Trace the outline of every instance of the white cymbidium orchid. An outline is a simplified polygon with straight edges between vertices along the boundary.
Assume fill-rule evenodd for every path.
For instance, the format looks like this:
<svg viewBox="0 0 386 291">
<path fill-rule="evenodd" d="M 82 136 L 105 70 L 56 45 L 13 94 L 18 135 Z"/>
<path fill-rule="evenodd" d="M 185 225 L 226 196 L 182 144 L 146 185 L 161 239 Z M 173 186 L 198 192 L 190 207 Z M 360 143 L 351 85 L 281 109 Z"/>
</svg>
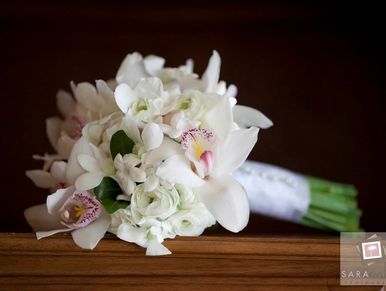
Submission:
<svg viewBox="0 0 386 291">
<path fill-rule="evenodd" d="M 233 123 L 231 108 L 228 97 L 223 96 L 219 104 L 206 114 L 203 124 L 204 128 L 191 129 L 183 135 L 182 142 L 186 158 L 178 155 L 172 156 L 159 166 L 157 173 L 163 179 L 195 187 L 195 192 L 218 222 L 227 229 L 234 232 L 240 231 L 247 225 L 249 217 L 249 206 L 246 194 L 243 188 L 231 175 L 246 159 L 257 140 L 258 128 L 254 127 L 231 131 Z M 196 175 L 182 175 L 177 173 L 191 173 L 191 163 L 185 162 L 187 157 L 193 164 Z"/>
<path fill-rule="evenodd" d="M 88 122 L 97 120 L 113 112 L 117 111 L 117 107 L 114 99 L 113 92 L 105 82 L 101 80 L 96 80 L 96 87 L 86 82 L 75 85 L 72 81 L 71 86 L 75 99 L 68 92 L 61 90 L 57 93 L 57 106 L 64 119 L 57 117 L 47 118 L 46 123 L 47 135 L 53 147 L 63 158 L 68 159 L 75 142 L 81 137 L 83 128 Z"/>
<path fill-rule="evenodd" d="M 47 203 L 34 206 L 25 210 L 24 214 L 28 222 L 36 233 L 38 239 L 43 238 L 61 232 L 67 232 L 71 231 L 72 236 L 75 243 L 82 248 L 89 249 L 93 249 L 104 235 L 108 229 L 110 224 L 110 217 L 105 211 L 99 201 L 91 193 L 78 191 L 72 186 L 65 189 L 60 189 L 47 197 Z"/>
<path fill-rule="evenodd" d="M 66 167 L 67 163 L 63 161 L 54 161 L 48 170 L 40 169 L 30 170 L 26 171 L 26 176 L 31 179 L 36 186 L 42 188 L 49 188 L 52 192 L 58 189 L 67 187 L 67 180 L 65 172 Z"/>
</svg>

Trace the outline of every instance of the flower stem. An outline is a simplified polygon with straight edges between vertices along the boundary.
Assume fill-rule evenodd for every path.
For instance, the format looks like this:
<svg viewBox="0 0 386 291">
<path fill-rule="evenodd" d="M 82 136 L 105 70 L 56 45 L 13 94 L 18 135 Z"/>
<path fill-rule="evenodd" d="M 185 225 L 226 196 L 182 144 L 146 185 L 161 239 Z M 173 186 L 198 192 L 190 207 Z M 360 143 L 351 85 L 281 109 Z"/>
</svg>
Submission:
<svg viewBox="0 0 386 291">
<path fill-rule="evenodd" d="M 326 230 L 339 231 L 360 231 L 359 222 L 362 212 L 358 207 L 356 198 L 357 194 L 357 189 L 352 185 L 333 182 L 313 177 L 306 177 L 309 183 L 311 196 L 310 206 L 307 213 L 299 223 L 310 227 Z"/>
</svg>

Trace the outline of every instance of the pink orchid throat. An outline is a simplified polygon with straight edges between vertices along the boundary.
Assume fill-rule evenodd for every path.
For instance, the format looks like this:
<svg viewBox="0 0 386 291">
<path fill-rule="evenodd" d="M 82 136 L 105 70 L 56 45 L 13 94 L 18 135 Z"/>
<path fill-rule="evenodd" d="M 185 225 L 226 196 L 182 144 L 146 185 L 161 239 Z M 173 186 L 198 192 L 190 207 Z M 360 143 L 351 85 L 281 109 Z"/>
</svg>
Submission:
<svg viewBox="0 0 386 291">
<path fill-rule="evenodd" d="M 95 196 L 87 192 L 74 192 L 67 200 L 62 207 L 59 212 L 63 224 L 71 228 L 78 228 L 83 227 L 87 225 L 95 220 L 100 216 L 102 207 L 99 201 L 95 197 Z"/>
</svg>

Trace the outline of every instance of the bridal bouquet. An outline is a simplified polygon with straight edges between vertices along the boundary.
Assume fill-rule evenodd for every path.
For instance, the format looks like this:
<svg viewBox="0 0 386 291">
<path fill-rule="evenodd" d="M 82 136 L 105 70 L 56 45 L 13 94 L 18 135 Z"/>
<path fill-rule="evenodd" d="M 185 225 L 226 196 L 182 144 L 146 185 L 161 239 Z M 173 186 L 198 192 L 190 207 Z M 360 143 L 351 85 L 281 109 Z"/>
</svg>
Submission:
<svg viewBox="0 0 386 291">
<path fill-rule="evenodd" d="M 256 170 L 256 164 L 244 163 L 257 140 L 259 129 L 272 126 L 272 122 L 262 113 L 252 108 L 236 104 L 237 88 L 219 80 L 221 62 L 218 53 L 214 50 L 206 70 L 201 78 L 193 72 L 193 62 L 189 59 L 185 65 L 175 68 L 164 67 L 165 59 L 151 55 L 143 58 L 139 53 L 128 54 L 121 65 L 114 80 L 107 81 L 97 80 L 95 86 L 89 83 L 71 83 L 72 94 L 60 90 L 57 95 L 57 105 L 62 117 L 48 118 L 46 123 L 47 135 L 56 153 L 33 157 L 44 161 L 43 169 L 30 170 L 25 173 L 37 186 L 51 190 L 45 204 L 34 206 L 25 211 L 25 218 L 36 232 L 38 239 L 62 232 L 70 232 L 75 243 L 82 248 L 93 249 L 108 231 L 121 239 L 146 248 L 146 255 L 163 255 L 171 253 L 162 243 L 177 236 L 200 236 L 204 230 L 217 222 L 232 232 L 240 232 L 248 223 L 250 208 L 255 211 L 321 228 L 331 225 L 325 222 L 325 215 L 332 216 L 333 210 L 317 210 L 320 197 L 312 203 L 314 195 L 305 187 L 297 176 L 291 181 L 295 174 L 272 174 L 272 167 Z M 292 198 L 281 200 L 288 205 L 284 212 L 297 214 L 288 217 L 273 209 L 284 195 Z M 331 184 L 321 183 L 329 189 Z"/>
</svg>

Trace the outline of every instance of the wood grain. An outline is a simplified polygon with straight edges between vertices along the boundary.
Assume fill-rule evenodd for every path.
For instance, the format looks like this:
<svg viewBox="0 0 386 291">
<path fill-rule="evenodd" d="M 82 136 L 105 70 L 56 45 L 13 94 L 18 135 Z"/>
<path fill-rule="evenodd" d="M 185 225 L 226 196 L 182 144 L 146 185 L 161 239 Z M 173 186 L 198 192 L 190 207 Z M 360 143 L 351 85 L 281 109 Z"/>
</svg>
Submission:
<svg viewBox="0 0 386 291">
<path fill-rule="evenodd" d="M 170 256 L 158 257 L 146 257 L 143 249 L 132 244 L 125 243 L 111 236 L 106 236 L 93 251 L 82 250 L 76 246 L 68 235 L 60 235 L 39 241 L 31 234 L 20 234 L 0 233 L 0 289 L 11 290 L 77 290 L 84 287 L 88 290 L 111 289 L 150 290 L 265 290 L 296 290 L 300 288 L 307 290 L 331 290 L 339 287 L 339 240 L 335 238 L 264 237 L 206 236 L 195 238 L 180 238 L 166 242 L 166 246 L 174 253 Z"/>
</svg>

